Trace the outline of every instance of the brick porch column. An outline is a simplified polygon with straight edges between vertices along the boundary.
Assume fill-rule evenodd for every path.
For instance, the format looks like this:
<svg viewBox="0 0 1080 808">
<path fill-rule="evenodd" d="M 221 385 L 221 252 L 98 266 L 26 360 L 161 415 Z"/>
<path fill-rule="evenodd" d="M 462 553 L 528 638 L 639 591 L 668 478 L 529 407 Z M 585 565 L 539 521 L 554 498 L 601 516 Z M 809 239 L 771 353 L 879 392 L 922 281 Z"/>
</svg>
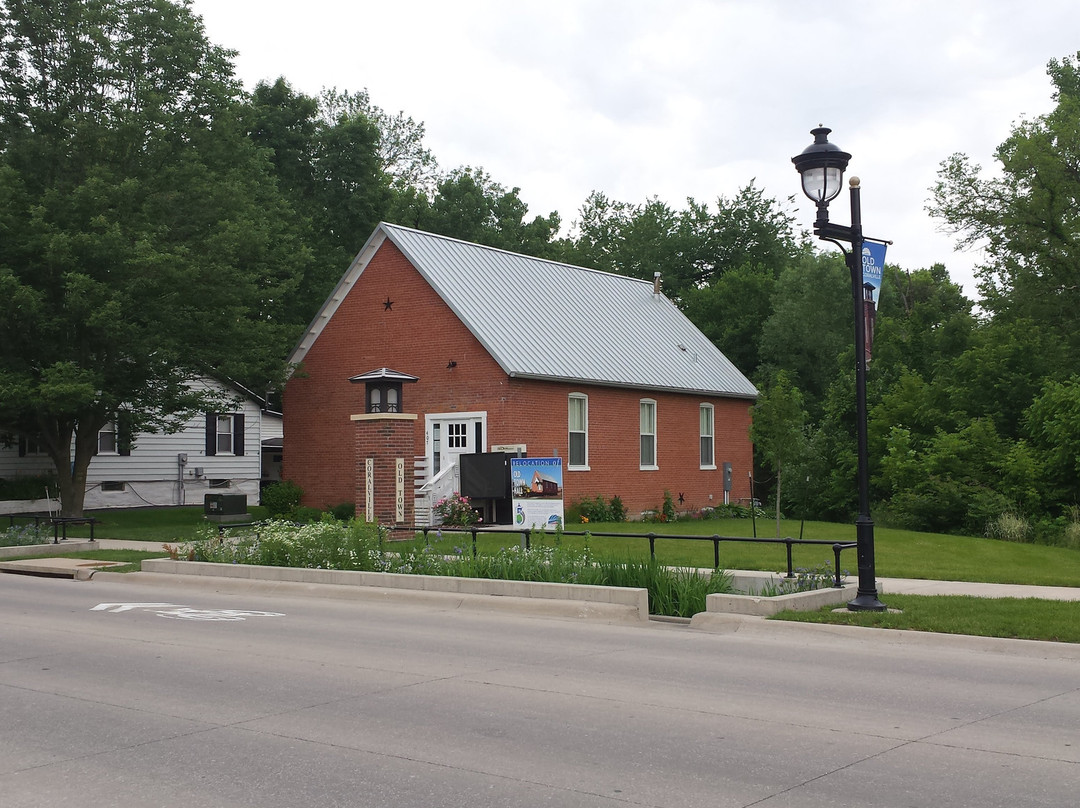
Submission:
<svg viewBox="0 0 1080 808">
<path fill-rule="evenodd" d="M 413 458 L 415 454 L 415 430 L 418 416 L 414 414 L 394 413 L 369 413 L 349 416 L 355 424 L 355 472 L 357 516 L 390 528 L 392 538 L 411 538 L 412 531 L 395 531 L 394 527 L 413 527 L 415 519 L 413 491 Z"/>
</svg>

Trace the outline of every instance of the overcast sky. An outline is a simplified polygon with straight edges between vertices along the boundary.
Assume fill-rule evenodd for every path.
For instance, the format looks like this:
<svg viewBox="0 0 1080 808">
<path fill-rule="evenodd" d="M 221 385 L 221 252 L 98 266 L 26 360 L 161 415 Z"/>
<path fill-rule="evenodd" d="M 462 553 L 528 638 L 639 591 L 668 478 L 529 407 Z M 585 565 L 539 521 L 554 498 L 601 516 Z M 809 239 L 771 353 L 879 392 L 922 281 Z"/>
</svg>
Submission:
<svg viewBox="0 0 1080 808">
<path fill-rule="evenodd" d="M 194 0 L 212 42 L 239 51 L 236 71 L 247 87 L 283 75 L 295 89 L 314 96 L 324 87 L 369 91 L 373 103 L 391 113 L 402 111 L 426 125 L 427 143 L 444 171 L 464 165 L 481 167 L 505 187 L 517 187 L 532 216 L 557 210 L 569 227 L 591 190 L 631 204 L 656 196 L 679 210 L 690 196 L 702 203 L 733 195 L 753 180 L 770 198 L 796 197 L 798 225 L 809 229 L 814 216 L 789 159 L 812 141 L 809 130 L 820 123 L 833 129 L 830 139 L 854 156 L 847 174 L 860 176 L 865 234 L 895 240 L 886 260 L 909 270 L 943 262 L 970 297 L 976 296 L 971 271 L 979 255 L 953 252 L 953 240 L 923 211 L 940 162 L 956 151 L 987 167 L 1015 121 L 1044 114 L 1054 107 L 1045 65 L 1080 51 L 1080 2 L 1070 0 L 908 0 L 902 3 L 873 0 L 518 0 L 287 0 Z M 834 222 L 850 222 L 845 193 L 832 205 Z"/>
</svg>

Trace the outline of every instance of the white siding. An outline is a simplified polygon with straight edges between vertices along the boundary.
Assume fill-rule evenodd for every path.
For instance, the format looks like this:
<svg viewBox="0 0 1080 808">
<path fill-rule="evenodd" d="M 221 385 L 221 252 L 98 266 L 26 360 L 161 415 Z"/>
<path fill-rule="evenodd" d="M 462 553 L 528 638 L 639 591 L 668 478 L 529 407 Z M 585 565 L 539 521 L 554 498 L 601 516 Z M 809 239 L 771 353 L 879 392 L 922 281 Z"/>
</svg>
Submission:
<svg viewBox="0 0 1080 808">
<path fill-rule="evenodd" d="M 231 454 L 206 455 L 206 419 L 203 413 L 193 416 L 181 431 L 170 434 L 142 433 L 135 435 L 130 455 L 98 454 L 91 461 L 88 471 L 85 505 L 87 509 L 157 505 L 201 505 L 206 493 L 242 493 L 247 495 L 249 505 L 258 504 L 262 457 L 262 414 L 258 404 L 245 398 L 228 412 L 244 414 L 244 454 L 239 456 Z M 0 446 L 0 476 L 6 477 L 52 473 L 54 468 L 46 456 L 18 457 L 17 445 L 7 449 Z M 123 490 L 115 491 L 102 490 L 102 483 L 122 483 Z M 226 480 L 227 487 L 210 487 L 210 480 Z M 182 469 L 177 457 L 187 454 L 186 464 Z M 276 436 L 280 437 L 280 418 L 276 418 Z M 274 419 L 271 415 L 267 420 L 272 432 Z"/>
</svg>

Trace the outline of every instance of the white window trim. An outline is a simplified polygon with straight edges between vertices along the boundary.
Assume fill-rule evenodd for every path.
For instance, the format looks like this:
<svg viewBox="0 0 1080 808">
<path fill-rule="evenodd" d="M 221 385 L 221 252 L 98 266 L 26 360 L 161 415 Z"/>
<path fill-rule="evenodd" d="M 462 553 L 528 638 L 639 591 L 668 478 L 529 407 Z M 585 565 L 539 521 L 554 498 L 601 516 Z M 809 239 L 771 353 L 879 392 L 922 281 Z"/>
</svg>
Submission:
<svg viewBox="0 0 1080 808">
<path fill-rule="evenodd" d="M 225 456 L 236 456 L 234 452 L 236 424 L 235 417 L 236 413 L 216 413 L 217 427 L 215 434 L 215 440 L 217 444 L 216 456 L 220 457 Z M 228 433 L 223 432 L 220 428 L 221 423 L 223 419 L 228 419 L 229 425 L 229 429 Z M 221 439 L 224 434 L 228 434 L 228 446 L 225 450 L 221 446 Z"/>
<path fill-rule="evenodd" d="M 709 403 L 702 403 L 699 408 L 699 457 L 700 469 L 705 470 L 716 470 L 717 468 L 715 461 L 716 457 L 715 430 L 715 406 Z M 713 461 L 711 464 L 700 463 L 700 452 L 701 438 L 709 437 L 711 444 L 711 453 Z M 711 430 L 711 434 L 705 435 L 700 432 L 700 425 L 701 413 L 706 410 L 710 413 L 709 422 Z"/>
<path fill-rule="evenodd" d="M 589 458 L 589 414 L 588 395 L 580 393 L 570 393 L 568 397 L 568 435 L 567 458 L 567 471 L 590 471 Z M 570 402 L 573 400 L 579 400 L 584 401 L 584 412 L 585 460 L 584 464 L 570 465 L 570 459 L 571 455 L 570 434 L 580 432 L 577 430 L 571 430 L 569 421 L 570 411 Z"/>
<path fill-rule="evenodd" d="M 639 399 L 639 440 L 638 444 L 639 454 L 639 469 L 648 471 L 659 470 L 658 459 L 658 408 L 656 400 L 652 399 Z M 641 464 L 641 438 L 646 435 L 651 435 L 653 445 L 652 450 L 654 463 L 650 465 Z M 653 433 L 645 433 L 640 431 L 641 425 L 641 406 L 644 404 L 651 404 L 652 408 Z"/>
</svg>

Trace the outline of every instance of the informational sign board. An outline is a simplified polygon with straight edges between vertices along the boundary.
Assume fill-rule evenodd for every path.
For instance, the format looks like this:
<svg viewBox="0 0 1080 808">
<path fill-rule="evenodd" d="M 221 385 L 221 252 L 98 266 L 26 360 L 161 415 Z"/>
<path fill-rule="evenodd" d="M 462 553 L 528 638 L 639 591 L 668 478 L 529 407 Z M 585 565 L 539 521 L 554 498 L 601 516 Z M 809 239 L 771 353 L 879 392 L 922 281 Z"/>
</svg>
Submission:
<svg viewBox="0 0 1080 808">
<path fill-rule="evenodd" d="M 563 523 L 564 516 L 563 493 L 563 475 L 562 458 L 511 458 L 512 503 L 515 526 L 521 528 L 535 528 L 553 530 Z"/>
</svg>

